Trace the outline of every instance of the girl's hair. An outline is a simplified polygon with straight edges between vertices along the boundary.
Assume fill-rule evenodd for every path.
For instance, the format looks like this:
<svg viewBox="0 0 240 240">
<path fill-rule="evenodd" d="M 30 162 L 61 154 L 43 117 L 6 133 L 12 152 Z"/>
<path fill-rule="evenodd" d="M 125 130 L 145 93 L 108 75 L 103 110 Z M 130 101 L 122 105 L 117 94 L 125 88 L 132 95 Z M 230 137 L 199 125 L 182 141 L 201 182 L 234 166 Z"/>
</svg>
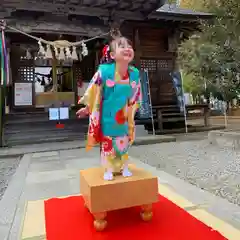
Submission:
<svg viewBox="0 0 240 240">
<path fill-rule="evenodd" d="M 103 55 L 100 61 L 101 64 L 106 63 L 112 63 L 114 61 L 111 57 L 110 53 L 115 51 L 116 47 L 116 46 L 120 46 L 121 45 L 125 42 L 126 42 L 131 46 L 132 46 L 132 42 L 128 39 L 122 36 L 118 36 L 120 37 L 115 38 L 110 41 L 109 45 L 106 45 L 103 49 L 102 55 L 103 53 Z"/>
<path fill-rule="evenodd" d="M 123 36 L 119 37 L 115 39 L 112 40 L 110 44 L 110 52 L 113 51 L 111 52 L 115 51 L 116 46 L 120 46 L 124 44 L 126 41 L 128 45 L 133 46 L 131 41 L 125 37 L 121 37 Z"/>
</svg>

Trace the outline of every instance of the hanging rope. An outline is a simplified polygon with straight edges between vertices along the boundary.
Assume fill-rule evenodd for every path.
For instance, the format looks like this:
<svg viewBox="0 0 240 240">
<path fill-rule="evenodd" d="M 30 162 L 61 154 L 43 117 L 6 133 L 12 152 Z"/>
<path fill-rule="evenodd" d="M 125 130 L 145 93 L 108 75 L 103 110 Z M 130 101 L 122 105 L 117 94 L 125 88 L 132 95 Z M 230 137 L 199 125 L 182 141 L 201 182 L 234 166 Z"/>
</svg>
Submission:
<svg viewBox="0 0 240 240">
<path fill-rule="evenodd" d="M 75 42 L 70 42 L 66 40 L 47 41 L 47 40 L 40 38 L 25 32 L 21 30 L 8 25 L 7 26 L 5 22 L 1 22 L 3 26 L 11 30 L 19 33 L 24 35 L 37 41 L 39 46 L 38 56 L 42 58 L 49 59 L 53 59 L 53 53 L 54 52 L 55 57 L 59 60 L 64 60 L 68 59 L 75 60 L 82 59 L 81 55 L 83 56 L 87 56 L 88 54 L 88 49 L 86 45 L 86 43 L 96 39 L 101 38 L 105 36 L 110 34 L 110 32 L 106 33 L 87 39 Z M 79 46 L 81 46 L 81 54 L 78 55 L 76 48 Z M 27 59 L 31 58 L 29 50 L 27 50 Z M 44 43 L 47 46 L 43 46 Z M 55 50 L 52 52 L 52 49 Z"/>
<path fill-rule="evenodd" d="M 22 31 L 10 26 L 6 25 L 7 28 L 19 33 L 20 33 L 31 38 L 36 40 L 37 41 L 42 40 L 45 41 L 43 39 L 36 37 L 27 33 Z M 47 44 L 47 41 L 46 42 Z"/>
<path fill-rule="evenodd" d="M 10 29 L 14 31 L 22 34 L 29 37 L 30 38 L 34 39 L 39 42 L 39 41 L 45 44 L 47 44 L 53 46 L 53 47 L 57 45 L 52 41 L 48 41 L 41 38 L 39 38 L 37 37 L 20 30 L 16 28 L 6 25 L 6 28 Z M 107 35 L 109 35 L 110 32 L 106 33 L 105 33 L 88 39 L 79 41 L 77 42 L 72 42 L 64 41 L 69 44 L 69 46 L 73 47 L 74 46 L 76 47 L 82 45 L 84 43 L 85 43 L 89 42 L 98 38 L 101 38 Z"/>
</svg>

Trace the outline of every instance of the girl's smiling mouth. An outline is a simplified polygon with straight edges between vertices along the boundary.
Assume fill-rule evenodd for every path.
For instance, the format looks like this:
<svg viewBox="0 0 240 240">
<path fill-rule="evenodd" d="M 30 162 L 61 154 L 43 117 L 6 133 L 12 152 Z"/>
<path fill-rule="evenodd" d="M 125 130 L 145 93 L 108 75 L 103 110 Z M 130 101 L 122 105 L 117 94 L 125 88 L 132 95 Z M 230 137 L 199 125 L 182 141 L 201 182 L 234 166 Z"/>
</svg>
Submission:
<svg viewBox="0 0 240 240">
<path fill-rule="evenodd" d="M 131 51 L 125 51 L 121 54 L 125 57 L 132 57 L 132 55 Z"/>
</svg>

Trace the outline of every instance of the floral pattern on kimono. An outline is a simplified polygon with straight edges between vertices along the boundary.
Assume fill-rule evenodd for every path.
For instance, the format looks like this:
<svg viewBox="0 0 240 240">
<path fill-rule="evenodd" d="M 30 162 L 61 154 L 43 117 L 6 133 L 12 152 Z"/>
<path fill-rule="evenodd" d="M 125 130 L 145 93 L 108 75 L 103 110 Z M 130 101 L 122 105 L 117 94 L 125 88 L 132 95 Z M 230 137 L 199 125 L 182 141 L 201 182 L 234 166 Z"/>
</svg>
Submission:
<svg viewBox="0 0 240 240">
<path fill-rule="evenodd" d="M 128 158 L 128 153 L 127 153 L 129 146 L 129 141 L 128 136 L 111 137 L 107 136 L 103 136 L 103 138 L 101 144 L 101 160 L 102 166 L 103 166 L 107 169 L 112 169 L 113 172 L 120 172 L 122 168 L 123 165 L 127 162 Z"/>
<path fill-rule="evenodd" d="M 115 138 L 111 138 L 111 143 L 107 144 L 108 142 L 102 134 L 100 121 L 101 117 L 101 112 L 102 98 L 105 96 L 102 96 L 103 88 L 103 81 L 105 80 L 106 83 L 107 84 L 112 84 L 111 78 L 106 80 L 105 79 L 105 73 L 101 66 L 101 64 L 91 81 L 84 95 L 79 102 L 85 104 L 89 109 L 89 126 L 87 140 L 86 149 L 89 150 L 94 146 L 102 142 L 103 140 L 103 148 L 108 148 L 108 151 L 113 151 L 110 149 L 118 140 Z M 130 83 L 132 87 L 133 91 L 132 97 L 130 98 L 126 108 L 120 111 L 116 114 L 115 118 L 118 124 L 120 124 L 127 119 L 128 125 L 128 145 L 133 143 L 135 138 L 135 126 L 134 117 L 136 112 L 139 107 L 139 104 L 141 100 L 141 87 L 139 76 L 139 71 L 133 67 L 128 67 Z M 126 117 L 123 115 L 127 115 Z"/>
</svg>

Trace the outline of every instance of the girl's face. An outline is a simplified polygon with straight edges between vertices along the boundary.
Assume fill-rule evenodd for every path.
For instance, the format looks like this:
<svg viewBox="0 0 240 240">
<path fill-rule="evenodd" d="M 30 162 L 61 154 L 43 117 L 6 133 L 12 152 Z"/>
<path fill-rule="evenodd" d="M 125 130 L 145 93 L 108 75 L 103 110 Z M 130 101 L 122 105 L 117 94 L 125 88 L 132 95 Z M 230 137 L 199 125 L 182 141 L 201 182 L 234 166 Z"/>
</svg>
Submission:
<svg viewBox="0 0 240 240">
<path fill-rule="evenodd" d="M 122 37 L 122 38 L 116 40 L 112 42 L 112 48 L 111 57 L 117 62 L 125 62 L 129 63 L 133 60 L 134 56 L 134 52 L 132 46 L 129 41 L 125 38 Z"/>
</svg>

